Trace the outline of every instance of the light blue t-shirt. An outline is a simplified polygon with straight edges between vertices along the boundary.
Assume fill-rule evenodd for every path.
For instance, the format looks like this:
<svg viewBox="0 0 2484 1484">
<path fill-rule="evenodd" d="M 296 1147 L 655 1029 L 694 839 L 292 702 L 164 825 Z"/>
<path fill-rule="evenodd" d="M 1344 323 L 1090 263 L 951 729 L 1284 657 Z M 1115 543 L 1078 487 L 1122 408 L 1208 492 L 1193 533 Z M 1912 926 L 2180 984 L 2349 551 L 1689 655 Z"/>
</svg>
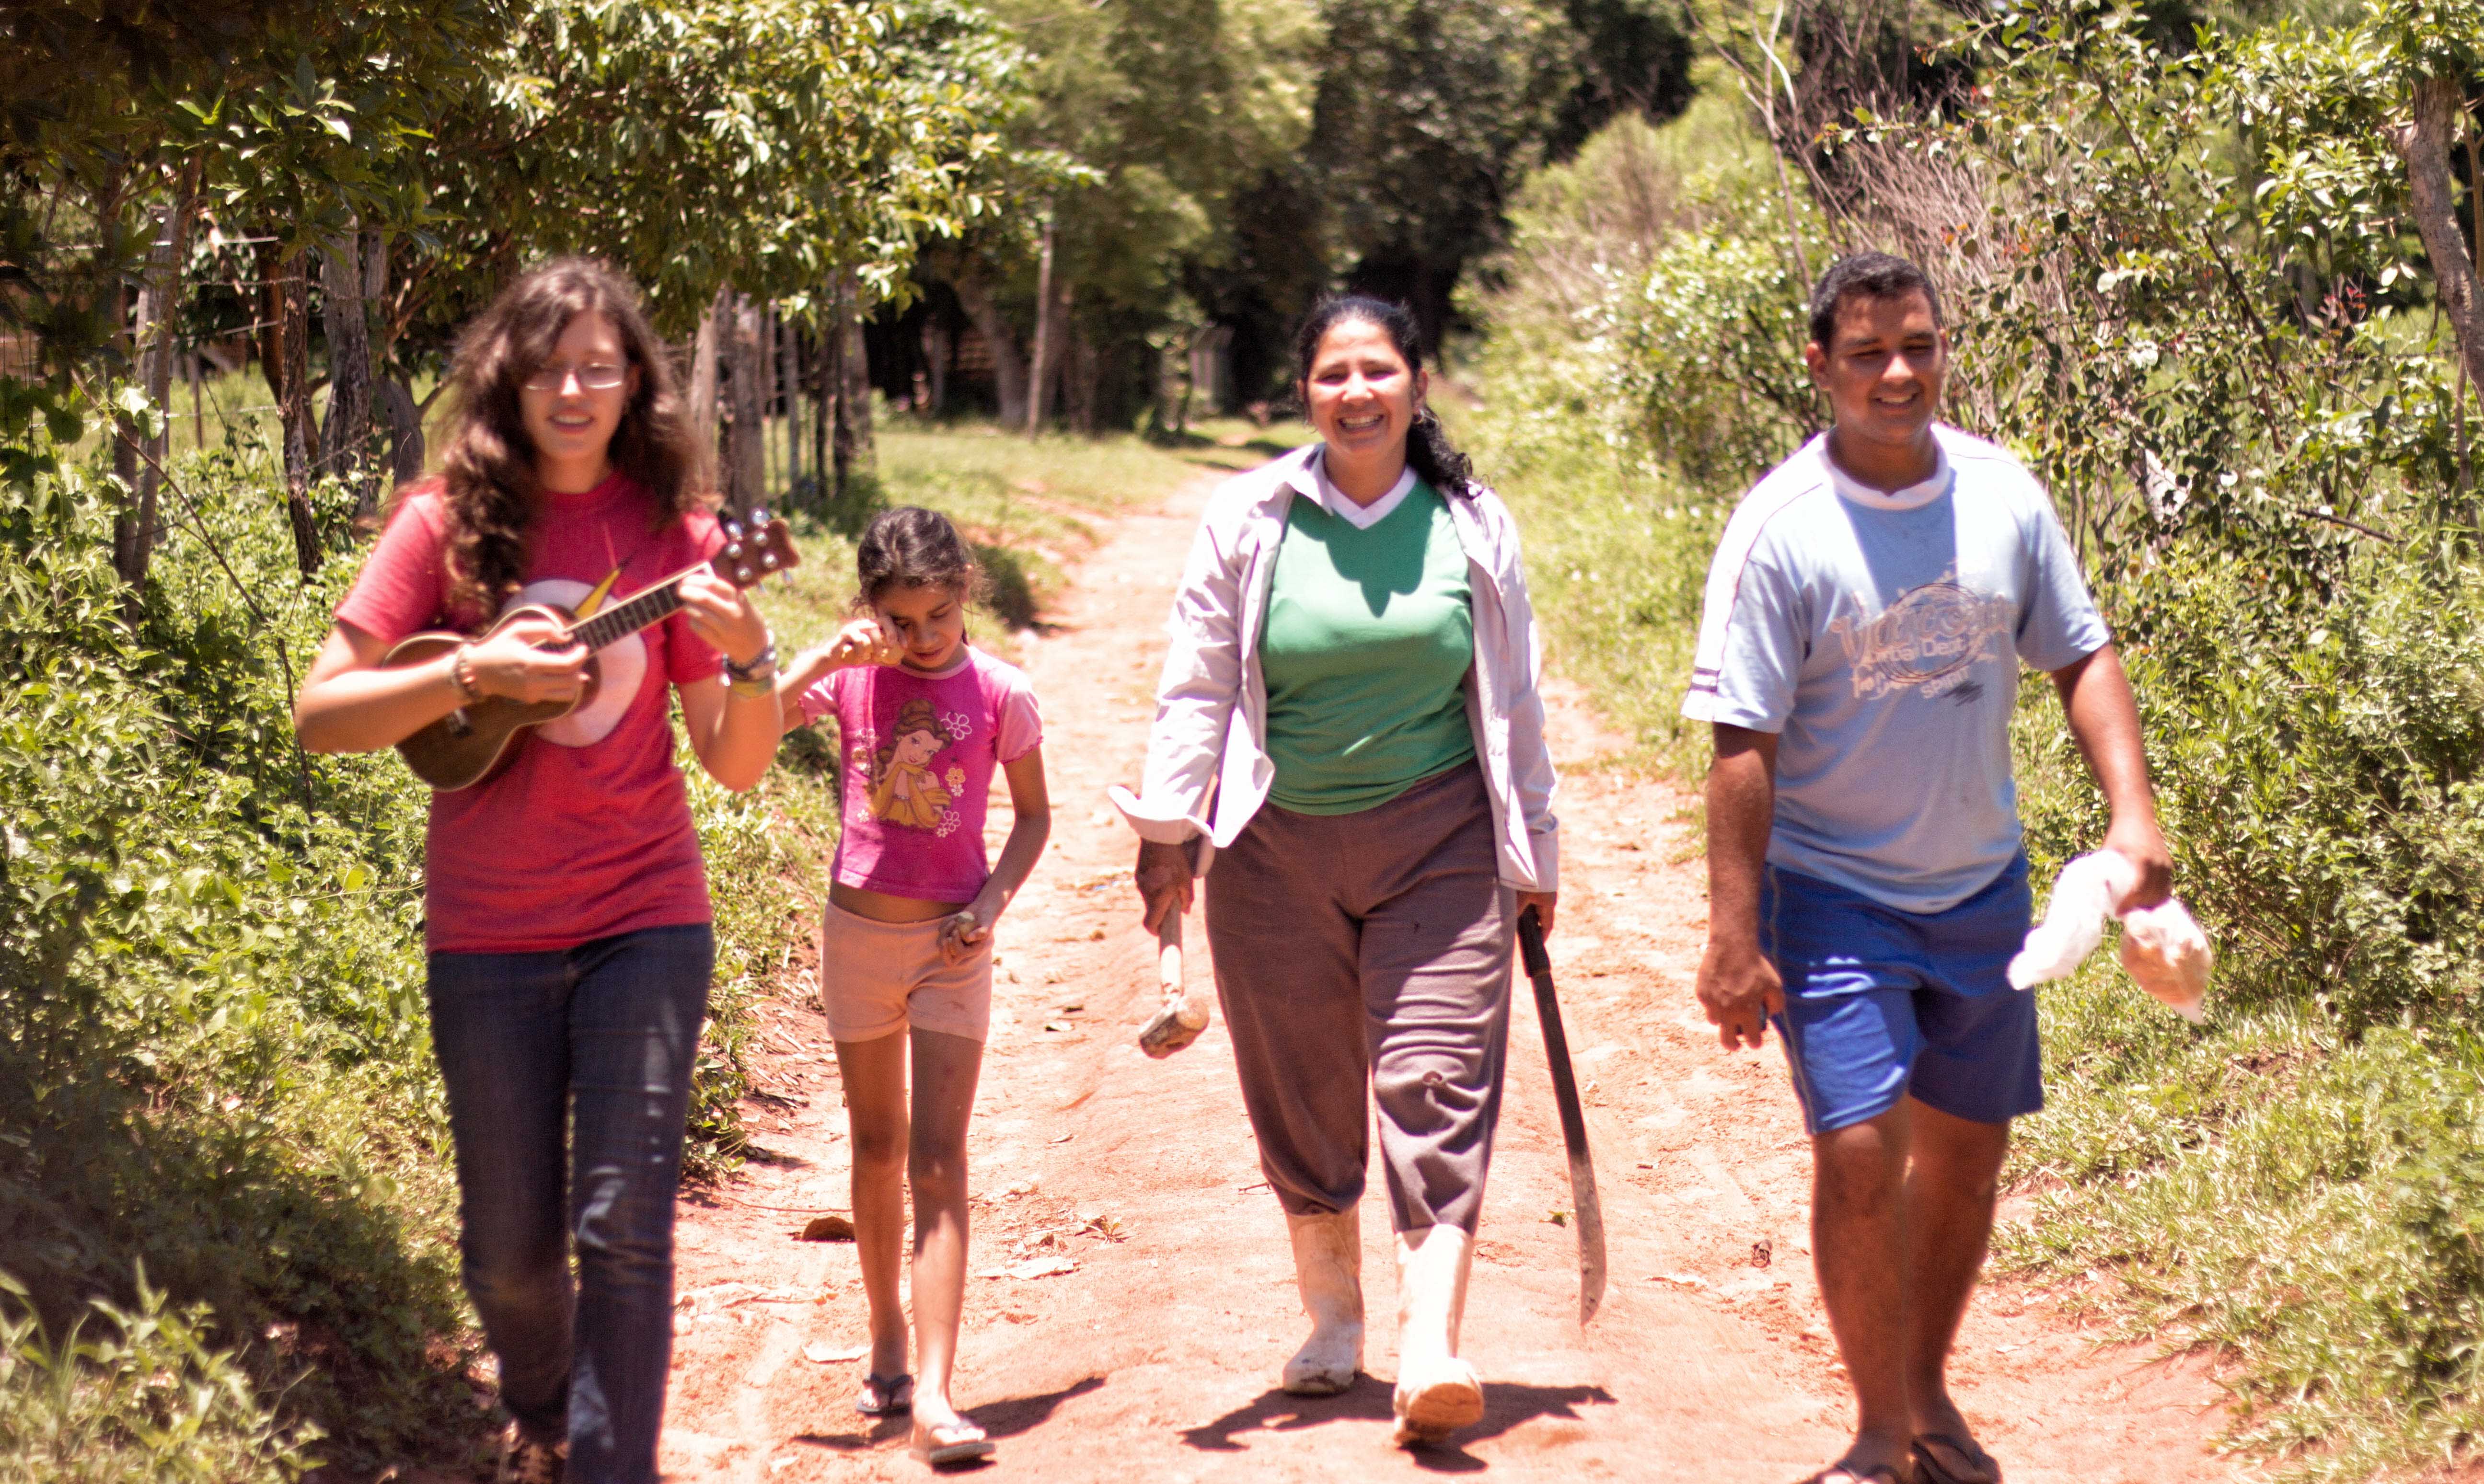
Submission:
<svg viewBox="0 0 2484 1484">
<path fill-rule="evenodd" d="M 1857 483 L 1833 465 L 1822 434 L 1760 481 L 1731 517 L 1711 569 L 1687 716 L 1779 735 L 1774 817 L 1768 860 L 1912 913 L 1942 912 L 1991 882 L 2021 846 L 2008 737 L 2020 665 L 2060 670 L 2110 641 L 2049 498 L 2023 465 L 2002 448 L 1935 423 L 1942 463 L 1929 481 L 1890 495 Z"/>
</svg>

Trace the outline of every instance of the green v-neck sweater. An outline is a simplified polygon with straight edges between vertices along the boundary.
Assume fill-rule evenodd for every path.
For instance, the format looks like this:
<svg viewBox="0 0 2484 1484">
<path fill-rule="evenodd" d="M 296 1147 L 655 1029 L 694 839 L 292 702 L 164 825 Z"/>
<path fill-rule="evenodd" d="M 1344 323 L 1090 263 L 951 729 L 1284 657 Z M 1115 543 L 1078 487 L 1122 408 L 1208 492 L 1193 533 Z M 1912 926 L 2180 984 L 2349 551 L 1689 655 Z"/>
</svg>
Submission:
<svg viewBox="0 0 2484 1484">
<path fill-rule="evenodd" d="M 1259 650 L 1268 694 L 1266 747 L 1275 769 L 1269 800 L 1297 814 L 1340 815 L 1373 808 L 1475 755 L 1463 688 L 1475 655 L 1468 561 L 1443 497 L 1419 481 L 1389 515 L 1364 530 L 1309 498 L 1294 498 L 1274 567 Z"/>
</svg>

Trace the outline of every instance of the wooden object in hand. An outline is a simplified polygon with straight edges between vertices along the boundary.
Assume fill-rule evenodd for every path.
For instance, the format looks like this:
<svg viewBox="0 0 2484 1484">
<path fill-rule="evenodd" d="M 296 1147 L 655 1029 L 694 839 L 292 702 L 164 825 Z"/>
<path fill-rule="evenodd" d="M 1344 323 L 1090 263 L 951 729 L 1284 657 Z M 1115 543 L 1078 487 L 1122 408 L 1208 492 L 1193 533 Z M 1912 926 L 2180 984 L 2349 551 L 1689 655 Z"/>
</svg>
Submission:
<svg viewBox="0 0 2484 1484">
<path fill-rule="evenodd" d="M 395 745 L 417 776 L 436 790 L 449 792 L 471 787 L 495 773 L 526 729 L 569 715 L 592 699 L 599 680 L 595 653 L 671 615 L 682 607 L 678 589 L 683 579 L 704 569 L 741 588 L 749 588 L 770 574 L 788 571 L 800 561 L 785 524 L 763 509 L 752 512 L 747 526 L 729 519 L 720 524 L 727 544 L 711 559 L 682 570 L 583 619 L 555 605 L 525 605 L 505 611 L 478 637 L 487 638 L 527 619 L 552 622 L 557 634 L 536 646 L 549 651 L 579 643 L 588 650 L 584 683 L 575 699 L 530 703 L 486 694 L 422 728 Z M 400 639 L 381 661 L 381 668 L 399 668 L 432 661 L 469 640 L 468 634 L 429 631 Z"/>
<path fill-rule="evenodd" d="M 1168 911 L 1158 931 L 1160 1008 L 1145 1026 L 1139 1039 L 1141 1050 L 1151 1059 L 1162 1059 L 1193 1043 L 1209 1024 L 1209 1009 L 1204 995 L 1187 992 L 1182 960 L 1182 917 L 1176 909 Z"/>
</svg>

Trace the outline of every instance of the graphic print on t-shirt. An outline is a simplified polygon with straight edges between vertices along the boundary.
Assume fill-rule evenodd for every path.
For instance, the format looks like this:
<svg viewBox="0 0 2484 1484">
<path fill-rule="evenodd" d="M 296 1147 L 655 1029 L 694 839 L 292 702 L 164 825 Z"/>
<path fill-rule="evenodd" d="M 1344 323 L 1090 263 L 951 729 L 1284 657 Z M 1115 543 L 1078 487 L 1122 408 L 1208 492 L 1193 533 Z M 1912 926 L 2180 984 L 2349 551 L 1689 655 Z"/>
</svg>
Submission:
<svg viewBox="0 0 2484 1484">
<path fill-rule="evenodd" d="M 558 745 L 580 748 L 603 741 L 617 725 L 640 688 L 647 666 L 647 650 L 640 634 L 632 633 L 595 652 L 599 671 L 596 690 L 585 704 L 567 715 L 538 726 L 534 735 Z M 594 586 L 567 579 L 542 579 L 526 585 L 508 607 L 550 605 L 571 609 L 582 618 L 590 615 L 583 606 L 590 597 L 609 590 L 612 575 Z"/>
<path fill-rule="evenodd" d="M 2007 597 L 1977 592 L 1959 583 L 1954 565 L 1937 580 L 1904 591 L 1876 617 L 1864 617 L 1858 603 L 1854 612 L 1838 614 L 1827 626 L 1840 641 L 1850 666 L 1854 696 L 1863 701 L 1910 688 L 1928 699 L 1966 690 L 1974 663 L 2002 655 L 2015 623 L 2016 604 Z M 1958 696 L 1971 701 L 1981 688 Z"/>
<path fill-rule="evenodd" d="M 944 771 L 937 767 L 939 753 L 972 736 L 971 718 L 959 714 L 939 715 L 930 695 L 911 696 L 899 707 L 888 744 L 873 750 L 867 742 L 855 749 L 855 764 L 870 780 L 869 802 L 873 819 L 947 837 L 963 822 L 952 804 L 967 779 L 963 769 L 953 762 Z"/>
</svg>

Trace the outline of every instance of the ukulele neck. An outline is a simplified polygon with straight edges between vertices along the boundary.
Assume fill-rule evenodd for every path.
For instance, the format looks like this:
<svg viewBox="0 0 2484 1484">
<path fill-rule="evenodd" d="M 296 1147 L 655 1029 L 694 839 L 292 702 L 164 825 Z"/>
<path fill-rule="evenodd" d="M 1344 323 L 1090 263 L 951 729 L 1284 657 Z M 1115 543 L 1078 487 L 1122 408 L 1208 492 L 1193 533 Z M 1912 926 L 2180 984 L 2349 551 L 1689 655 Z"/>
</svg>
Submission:
<svg viewBox="0 0 2484 1484">
<path fill-rule="evenodd" d="M 583 645 L 590 654 L 662 620 L 683 607 L 678 593 L 681 581 L 705 564 L 679 572 L 621 602 L 606 607 L 570 630 L 568 642 Z"/>
</svg>

